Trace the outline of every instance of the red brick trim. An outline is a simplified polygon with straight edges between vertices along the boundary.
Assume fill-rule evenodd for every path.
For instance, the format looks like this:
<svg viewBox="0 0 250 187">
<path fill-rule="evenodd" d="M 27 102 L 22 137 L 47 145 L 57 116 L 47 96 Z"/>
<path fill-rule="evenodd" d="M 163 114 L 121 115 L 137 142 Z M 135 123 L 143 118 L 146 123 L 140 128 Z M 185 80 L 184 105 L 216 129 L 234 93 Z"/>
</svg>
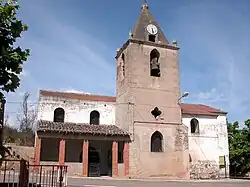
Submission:
<svg viewBox="0 0 250 187">
<path fill-rule="evenodd" d="M 61 139 L 59 145 L 59 165 L 64 165 L 65 161 L 65 140 L 63 139 Z"/>
<path fill-rule="evenodd" d="M 89 176 L 88 175 L 88 150 L 89 144 L 88 140 L 84 140 L 83 142 L 82 153 L 82 159 L 83 163 L 82 167 L 83 171 L 82 169 L 82 175 L 85 177 Z"/>
<path fill-rule="evenodd" d="M 41 138 L 37 136 L 36 137 L 35 146 L 34 161 L 35 166 L 36 165 L 40 165 L 40 160 L 41 146 Z"/>
<path fill-rule="evenodd" d="M 114 177 L 118 176 L 118 143 L 117 141 L 113 141 L 112 144 L 112 177 Z"/>
<path fill-rule="evenodd" d="M 124 174 L 125 176 L 129 176 L 129 144 L 130 143 L 126 142 L 124 144 L 123 156 L 124 154 Z"/>
</svg>

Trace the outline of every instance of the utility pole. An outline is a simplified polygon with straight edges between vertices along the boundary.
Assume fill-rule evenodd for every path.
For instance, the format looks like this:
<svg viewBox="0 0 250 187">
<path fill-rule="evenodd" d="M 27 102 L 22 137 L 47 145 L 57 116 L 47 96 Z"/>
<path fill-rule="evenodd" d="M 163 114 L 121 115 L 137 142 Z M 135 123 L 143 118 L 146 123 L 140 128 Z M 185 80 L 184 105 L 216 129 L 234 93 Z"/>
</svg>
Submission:
<svg viewBox="0 0 250 187">
<path fill-rule="evenodd" d="M 0 148 L 4 147 L 3 146 L 3 132 L 4 118 L 4 112 L 6 100 L 3 98 L 0 100 Z"/>
</svg>

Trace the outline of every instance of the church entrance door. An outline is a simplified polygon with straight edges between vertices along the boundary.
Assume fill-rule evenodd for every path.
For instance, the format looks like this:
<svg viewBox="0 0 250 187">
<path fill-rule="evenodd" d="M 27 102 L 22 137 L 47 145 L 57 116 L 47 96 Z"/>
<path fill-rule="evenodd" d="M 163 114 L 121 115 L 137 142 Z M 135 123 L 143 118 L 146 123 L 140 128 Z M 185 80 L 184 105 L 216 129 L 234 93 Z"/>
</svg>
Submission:
<svg viewBox="0 0 250 187">
<path fill-rule="evenodd" d="M 91 147 L 89 147 L 88 154 L 88 176 L 91 177 L 100 177 L 100 157 L 99 153 L 95 148 Z"/>
</svg>

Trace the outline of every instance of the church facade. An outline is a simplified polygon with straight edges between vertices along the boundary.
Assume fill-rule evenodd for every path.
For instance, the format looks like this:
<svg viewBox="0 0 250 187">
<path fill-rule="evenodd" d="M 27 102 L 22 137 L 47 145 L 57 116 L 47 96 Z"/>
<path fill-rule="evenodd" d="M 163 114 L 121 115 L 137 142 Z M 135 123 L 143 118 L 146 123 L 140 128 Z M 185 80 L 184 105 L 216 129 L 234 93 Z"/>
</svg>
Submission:
<svg viewBox="0 0 250 187">
<path fill-rule="evenodd" d="M 178 52 L 179 48 L 175 42 L 169 43 L 159 25 L 151 14 L 147 4 L 143 4 L 140 16 L 135 27 L 126 43 L 117 51 L 116 97 L 40 90 L 38 109 L 38 118 L 35 147 L 35 164 L 56 163 L 68 165 L 68 175 L 126 177 L 134 178 L 155 177 L 162 177 L 170 179 L 211 178 L 227 177 L 229 173 L 229 153 L 226 117 L 227 113 L 205 105 L 181 103 Z"/>
</svg>

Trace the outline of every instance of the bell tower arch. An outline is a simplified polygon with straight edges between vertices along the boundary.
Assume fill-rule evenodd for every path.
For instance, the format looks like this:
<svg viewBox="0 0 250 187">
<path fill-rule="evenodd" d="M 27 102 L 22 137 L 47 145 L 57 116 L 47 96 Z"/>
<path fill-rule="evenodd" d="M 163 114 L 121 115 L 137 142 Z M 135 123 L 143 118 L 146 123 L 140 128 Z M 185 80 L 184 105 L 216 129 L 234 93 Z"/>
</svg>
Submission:
<svg viewBox="0 0 250 187">
<path fill-rule="evenodd" d="M 153 17 L 149 10 L 148 4 L 143 3 L 140 15 L 130 37 L 127 41 L 117 53 L 117 75 L 116 84 L 117 88 L 116 97 L 116 125 L 131 132 L 130 157 L 130 175 L 138 177 L 165 176 L 173 175 L 177 178 L 189 178 L 188 163 L 189 156 L 188 149 L 183 142 L 185 133 L 180 134 L 182 127 L 182 122 L 181 109 L 178 101 L 180 97 L 180 83 L 179 76 L 178 47 L 169 43 L 160 26 Z M 151 141 L 151 137 L 154 132 L 161 134 L 162 152 L 150 152 Z"/>
<path fill-rule="evenodd" d="M 150 76 L 160 77 L 160 64 L 159 62 L 160 54 L 157 49 L 153 49 L 150 53 Z"/>
</svg>

